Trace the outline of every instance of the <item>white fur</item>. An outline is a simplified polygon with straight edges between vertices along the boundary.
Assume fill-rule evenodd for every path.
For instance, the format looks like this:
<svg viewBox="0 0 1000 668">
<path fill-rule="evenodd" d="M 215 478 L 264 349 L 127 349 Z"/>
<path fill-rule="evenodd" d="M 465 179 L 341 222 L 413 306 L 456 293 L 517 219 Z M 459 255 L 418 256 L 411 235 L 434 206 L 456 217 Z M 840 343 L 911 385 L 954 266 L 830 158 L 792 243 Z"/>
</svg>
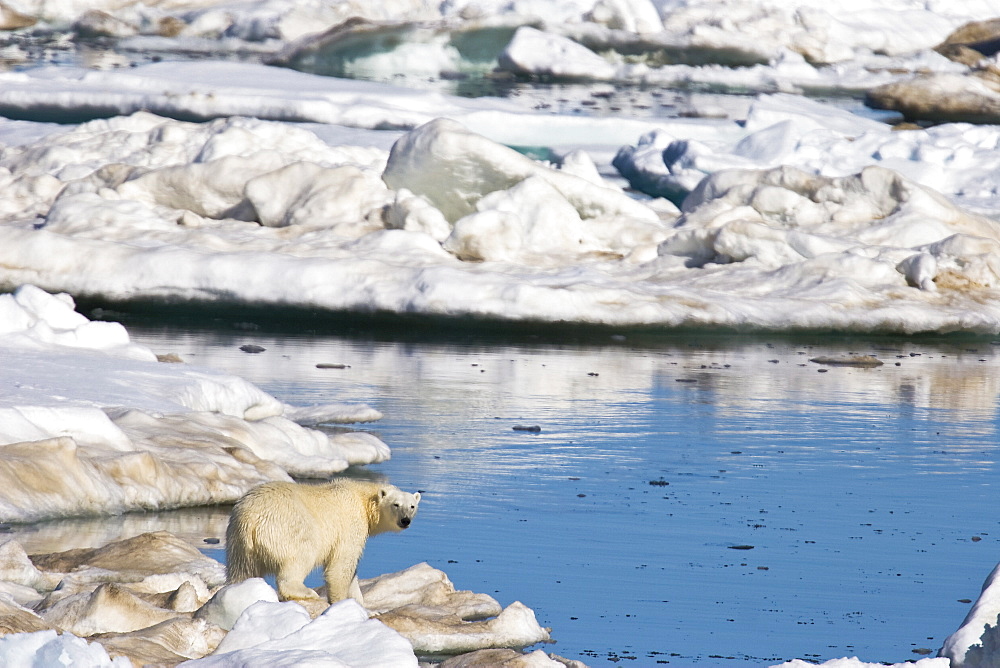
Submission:
<svg viewBox="0 0 1000 668">
<path fill-rule="evenodd" d="M 234 506 L 227 530 L 227 579 L 229 583 L 240 582 L 249 578 L 275 574 L 278 593 L 282 600 L 318 599 L 318 594 L 304 585 L 305 578 L 316 566 L 323 566 L 329 603 L 351 597 L 364 605 L 356 576 L 357 565 L 369 536 L 390 531 L 397 532 L 407 527 L 417 511 L 420 495 L 407 493 L 392 485 L 347 479 L 339 479 L 325 484 L 314 485 L 285 482 L 272 482 L 251 490 Z"/>
</svg>

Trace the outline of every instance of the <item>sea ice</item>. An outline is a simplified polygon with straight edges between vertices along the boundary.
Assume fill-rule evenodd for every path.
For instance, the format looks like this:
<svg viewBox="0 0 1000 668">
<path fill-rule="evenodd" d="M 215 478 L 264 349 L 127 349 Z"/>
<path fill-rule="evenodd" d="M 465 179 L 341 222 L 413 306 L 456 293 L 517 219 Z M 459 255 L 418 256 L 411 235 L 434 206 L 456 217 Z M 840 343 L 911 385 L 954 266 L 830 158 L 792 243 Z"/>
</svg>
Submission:
<svg viewBox="0 0 1000 668">
<path fill-rule="evenodd" d="M 996 127 L 950 123 L 906 132 L 783 94 L 757 98 L 743 119 L 697 120 L 555 117 L 503 100 L 467 100 L 364 82 L 332 81 L 294 71 L 217 61 L 154 64 L 110 72 L 58 66 L 0 73 L 0 109 L 21 116 L 43 111 L 70 120 L 118 117 L 65 128 L 42 123 L 0 122 L 0 355 L 4 361 L 0 517 L 8 521 L 232 500 L 257 481 L 326 474 L 389 456 L 384 443 L 366 433 L 333 438 L 301 426 L 379 417 L 369 407 L 288 407 L 243 380 L 186 366 L 155 363 L 153 352 L 132 343 L 121 326 L 90 321 L 49 290 L 111 299 L 148 298 L 619 324 L 999 333 Z M 476 65 L 485 71 L 499 61 L 525 76 L 579 76 L 648 85 L 710 86 L 724 91 L 862 91 L 880 83 L 993 112 L 995 91 L 931 49 L 966 20 L 1000 15 L 1000 2 L 850 1 L 833 10 L 822 0 L 502 0 L 264 3 L 19 2 L 1 13 L 5 29 L 33 26 L 122 39 L 139 50 L 244 51 L 273 55 L 356 16 L 378 21 L 426 22 L 428 32 L 443 35 L 503 26 L 513 36 Z M 107 625 L 116 610 L 144 608 L 139 597 L 109 585 L 92 591 L 107 574 L 98 565 L 64 578 L 60 592 L 8 542 L 0 546 L 0 565 L 9 576 L 0 601 L 26 632 L 42 620 L 23 606 L 48 610 L 60 623 L 87 631 L 117 628 L 106 642 L 129 656 L 182 658 L 182 647 L 206 651 L 220 640 L 206 620 L 169 621 L 132 632 Z M 286 604 L 288 627 L 317 661 L 341 661 L 327 651 L 327 632 L 375 628 L 374 660 L 414 661 L 399 637 L 347 606 L 313 622 Z M 48 631 L 0 638 L 4 660 L 49 663 L 57 656 L 90 665 L 123 665 L 98 645 Z M 987 660 L 994 650 L 996 614 L 989 581 L 969 620 L 946 644 L 944 654 Z M 448 38 L 373 53 L 373 70 L 420 60 L 427 75 L 463 67 Z M 159 573 L 127 583 L 145 594 L 168 595 L 177 610 L 207 598 L 208 584 Z M 613 153 L 621 146 L 616 163 L 631 185 L 684 207 L 632 197 L 599 174 L 606 161 L 567 157 L 575 147 Z M 236 651 L 207 660 L 230 666 L 250 656 L 286 661 L 304 658 L 283 645 Z M 553 148 L 553 162 L 536 162 L 500 144 Z M 475 635 L 500 619 L 467 622 L 467 612 L 490 607 L 476 598 L 457 616 Z M 417 625 L 426 648 L 449 634 Z M 515 628 L 536 629 L 514 604 Z M 859 659 L 836 659 L 826 666 L 865 666 Z M 197 125 L 162 116 L 219 120 Z M 923 659 L 917 665 L 946 665 L 947 658 Z"/>
<path fill-rule="evenodd" d="M 760 91 L 861 92 L 920 71 L 961 72 L 963 68 L 931 50 L 965 22 L 1000 14 L 998 2 L 920 4 L 906 0 L 884 0 L 876 5 L 856 1 L 833 12 L 816 0 L 786 3 L 698 0 L 683 3 L 641 0 L 553 0 L 428 3 L 421 0 L 398 0 L 360 5 L 354 2 L 290 4 L 277 0 L 238 5 L 222 0 L 215 2 L 179 2 L 166 6 L 137 1 L 89 3 L 86 11 L 74 3 L 19 3 L 19 14 L 40 33 L 69 29 L 117 38 L 124 51 L 160 51 L 260 53 L 273 62 L 320 70 L 324 58 L 345 61 L 339 75 L 361 74 L 387 81 L 402 73 L 421 78 L 488 72 L 501 63 L 529 76 L 579 76 L 636 84 Z M 140 67 L 137 71 L 89 72 L 62 68 L 0 74 L 0 108 L 13 113 L 60 111 L 63 119 L 125 114 L 144 109 L 190 119 L 240 114 L 287 120 L 312 120 L 366 127 L 413 127 L 428 120 L 429 101 L 441 117 L 497 105 L 496 99 L 486 105 L 362 84 L 321 85 L 307 77 L 259 73 L 282 89 L 267 95 L 248 70 L 202 60 L 179 69 L 176 63 Z M 526 38 L 545 48 L 523 48 Z M 566 58 L 567 50 L 587 55 Z"/>
</svg>

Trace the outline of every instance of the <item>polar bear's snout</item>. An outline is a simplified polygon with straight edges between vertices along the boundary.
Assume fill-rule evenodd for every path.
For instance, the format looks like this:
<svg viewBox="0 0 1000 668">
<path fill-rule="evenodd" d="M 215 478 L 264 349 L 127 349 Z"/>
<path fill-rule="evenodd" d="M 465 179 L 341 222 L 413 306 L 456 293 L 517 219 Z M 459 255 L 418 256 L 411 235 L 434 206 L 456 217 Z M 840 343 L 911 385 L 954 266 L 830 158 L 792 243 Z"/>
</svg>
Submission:
<svg viewBox="0 0 1000 668">
<path fill-rule="evenodd" d="M 399 521 L 399 525 L 403 528 L 407 528 L 411 523 L 411 518 L 407 517 L 402 517 Z"/>
</svg>

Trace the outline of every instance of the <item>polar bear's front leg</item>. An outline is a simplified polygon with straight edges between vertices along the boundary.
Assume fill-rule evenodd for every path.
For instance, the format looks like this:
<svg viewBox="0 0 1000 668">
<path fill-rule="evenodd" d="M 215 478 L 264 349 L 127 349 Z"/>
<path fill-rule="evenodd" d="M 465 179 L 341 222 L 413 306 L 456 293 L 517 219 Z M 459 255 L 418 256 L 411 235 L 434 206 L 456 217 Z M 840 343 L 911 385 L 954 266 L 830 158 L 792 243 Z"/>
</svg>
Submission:
<svg viewBox="0 0 1000 668">
<path fill-rule="evenodd" d="M 364 539 L 357 543 L 342 544 L 331 555 L 324 568 L 324 573 L 327 590 L 327 598 L 331 604 L 349 597 L 355 598 L 361 602 L 360 588 L 356 581 L 356 574 L 357 566 L 364 548 Z"/>
</svg>

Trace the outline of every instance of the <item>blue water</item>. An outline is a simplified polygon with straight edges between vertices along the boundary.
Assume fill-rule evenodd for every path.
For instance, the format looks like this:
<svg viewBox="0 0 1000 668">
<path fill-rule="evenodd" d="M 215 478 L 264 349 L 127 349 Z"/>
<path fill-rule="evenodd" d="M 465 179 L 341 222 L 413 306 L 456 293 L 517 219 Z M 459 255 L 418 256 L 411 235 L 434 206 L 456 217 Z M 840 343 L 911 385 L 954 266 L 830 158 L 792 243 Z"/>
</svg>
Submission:
<svg viewBox="0 0 1000 668">
<path fill-rule="evenodd" d="M 357 426 L 376 433 L 393 448 L 393 459 L 355 474 L 383 476 L 400 487 L 425 493 L 417 520 L 406 533 L 373 537 L 360 567 L 364 578 L 426 562 L 445 571 L 458 588 L 489 593 L 505 605 L 518 599 L 533 609 L 556 641 L 543 649 L 595 665 L 767 665 L 793 658 L 820 660 L 855 655 L 867 661 L 906 661 L 936 648 L 961 622 L 985 577 L 1000 558 L 996 512 L 997 418 L 1000 358 L 989 340 L 776 339 L 694 335 L 659 339 L 598 334 L 581 341 L 549 336 L 480 344 L 474 336 L 449 341 L 270 334 L 251 328 L 236 331 L 133 330 L 135 339 L 161 352 L 242 375 L 290 404 L 364 401 L 386 414 L 382 422 Z M 876 354 L 886 365 L 873 369 L 820 366 L 809 358 L 850 353 Z M 237 350 L 245 342 L 266 347 L 258 356 Z M 316 369 L 321 362 L 348 364 L 347 369 Z"/>
</svg>

